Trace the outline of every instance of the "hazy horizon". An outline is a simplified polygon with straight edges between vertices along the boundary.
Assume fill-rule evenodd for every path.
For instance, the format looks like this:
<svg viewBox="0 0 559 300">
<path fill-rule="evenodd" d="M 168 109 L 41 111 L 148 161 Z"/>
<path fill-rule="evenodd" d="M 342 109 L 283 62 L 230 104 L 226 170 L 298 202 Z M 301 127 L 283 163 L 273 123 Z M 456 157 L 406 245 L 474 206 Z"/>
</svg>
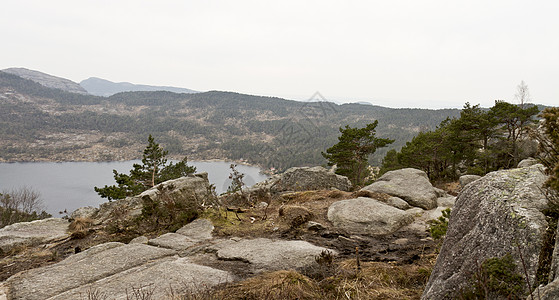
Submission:
<svg viewBox="0 0 559 300">
<path fill-rule="evenodd" d="M 559 9 L 559 2 L 549 0 L 534 2 L 497 0 L 489 2 L 477 0 L 465 2 L 432 1 L 304 1 L 263 2 L 246 0 L 231 2 L 169 0 L 164 2 L 93 1 L 39 0 L 19 1 L 7 0 L 0 12 L 0 33 L 5 41 L 0 68 L 22 67 L 79 82 L 92 76 L 116 82 L 187 88 L 198 91 L 219 90 L 305 101 L 318 91 L 330 102 L 367 102 L 384 107 L 461 108 L 465 102 L 491 107 L 496 99 L 515 103 L 516 87 L 522 80 L 528 85 L 533 103 L 552 105 L 559 99 L 559 53 L 559 20 L 554 15 Z"/>
</svg>

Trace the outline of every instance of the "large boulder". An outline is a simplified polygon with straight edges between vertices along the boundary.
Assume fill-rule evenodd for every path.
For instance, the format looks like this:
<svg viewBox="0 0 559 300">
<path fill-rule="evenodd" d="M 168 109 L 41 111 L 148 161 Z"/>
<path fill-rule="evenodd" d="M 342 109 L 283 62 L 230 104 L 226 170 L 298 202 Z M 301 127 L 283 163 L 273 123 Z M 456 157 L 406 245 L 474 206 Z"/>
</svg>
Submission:
<svg viewBox="0 0 559 300">
<path fill-rule="evenodd" d="M 390 171 L 386 173 L 375 182 L 361 189 L 372 192 L 384 193 L 401 198 L 402 199 L 412 206 L 427 209 L 434 209 L 437 205 L 437 193 L 429 181 L 427 174 L 423 171 L 411 168 L 399 169 L 401 170 Z"/>
<path fill-rule="evenodd" d="M 318 166 L 316 167 L 296 167 L 288 169 L 286 172 L 274 176 L 265 181 L 256 184 L 248 191 L 267 190 L 274 192 L 297 191 L 328 189 L 333 188 L 344 191 L 351 191 L 352 185 L 348 178 L 344 176 L 338 175 L 322 167 Z"/>
<path fill-rule="evenodd" d="M 59 240 L 69 237 L 68 230 L 69 222 L 66 220 L 58 218 L 51 218 L 47 219 L 33 221 L 17 223 L 0 228 L 0 252 L 6 252 L 15 247 L 22 246 L 34 246 Z"/>
<path fill-rule="evenodd" d="M 110 296 L 111 299 L 129 299 L 126 294 L 131 295 L 133 290 L 145 293 L 152 293 L 153 299 L 161 299 L 168 295 L 171 288 L 175 293 L 185 289 L 192 291 L 207 288 L 230 281 L 234 278 L 228 272 L 194 264 L 188 261 L 188 258 L 178 258 L 175 251 L 141 244 L 126 244 L 112 242 L 99 245 L 77 254 L 73 255 L 58 263 L 40 268 L 25 271 L 11 277 L 0 288 L 7 290 L 8 299 L 81 299 L 87 295 Z"/>
<path fill-rule="evenodd" d="M 546 196 L 542 190 L 542 186 L 546 179 L 542 165 L 535 165 L 528 168 L 516 169 L 493 172 L 467 185 L 460 193 L 451 214 L 448 230 L 438 258 L 422 297 L 422 299 L 455 299 L 461 289 L 465 289 L 470 283 L 473 274 L 486 259 L 500 257 L 510 253 L 517 263 L 518 270 L 522 270 L 521 260 L 525 263 L 528 280 L 534 282 L 547 224 L 543 211 L 548 207 Z"/>
<path fill-rule="evenodd" d="M 185 200 L 203 203 L 209 195 L 209 183 L 207 173 L 200 173 L 192 176 L 184 177 L 163 182 L 150 189 L 145 191 L 139 195 L 119 200 L 108 202 L 101 204 L 97 213 L 93 217 L 100 222 L 103 222 L 116 217 L 123 219 L 129 219 L 140 215 L 141 213 L 144 201 L 149 200 L 156 200 L 160 198 L 163 191 L 166 196 L 175 201 L 183 201 Z"/>
<path fill-rule="evenodd" d="M 328 219 L 335 227 L 346 231 L 352 234 L 375 235 L 383 235 L 392 233 L 405 226 L 413 222 L 413 216 L 405 211 L 386 204 L 374 199 L 363 197 L 359 198 L 339 201 L 335 202 L 329 207 L 327 215 Z"/>
<path fill-rule="evenodd" d="M 305 241 L 293 240 L 294 241 L 274 240 L 263 238 L 256 239 L 233 239 L 227 240 L 210 247 L 217 252 L 217 258 L 224 260 L 235 260 L 249 263 L 254 272 L 277 270 L 302 269 L 316 264 L 316 257 L 320 255 L 323 251 L 329 251 L 333 254 L 338 254 L 333 250 L 313 245 Z"/>
</svg>

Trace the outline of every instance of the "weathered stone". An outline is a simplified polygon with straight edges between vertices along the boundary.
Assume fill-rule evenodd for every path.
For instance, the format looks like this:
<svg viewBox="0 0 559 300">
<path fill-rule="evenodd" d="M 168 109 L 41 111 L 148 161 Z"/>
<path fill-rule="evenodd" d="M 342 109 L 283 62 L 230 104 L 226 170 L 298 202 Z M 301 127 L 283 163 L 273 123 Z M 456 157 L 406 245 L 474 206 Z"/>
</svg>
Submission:
<svg viewBox="0 0 559 300">
<path fill-rule="evenodd" d="M 175 254 L 175 251 L 139 244 L 125 244 L 113 242 L 96 246 L 77 254 L 71 256 L 56 264 L 29 270 L 17 274 L 9 278 L 5 283 L 8 287 L 10 292 L 10 299 L 46 299 L 70 290 L 96 281 L 146 263 L 150 261 Z"/>
<path fill-rule="evenodd" d="M 102 221 L 106 221 L 113 218 L 130 219 L 139 216 L 142 210 L 144 200 L 158 200 L 163 190 L 170 199 L 177 200 L 191 200 L 197 202 L 201 202 L 205 201 L 208 194 L 209 182 L 207 178 L 207 173 L 200 173 L 193 176 L 183 177 L 177 179 L 166 181 L 152 188 L 145 191 L 139 195 L 101 204 L 96 218 Z"/>
<path fill-rule="evenodd" d="M 177 234 L 183 235 L 193 240 L 199 241 L 208 239 L 212 238 L 212 231 L 215 229 L 211 221 L 207 219 L 200 218 L 195 220 L 176 231 Z"/>
<path fill-rule="evenodd" d="M 538 162 L 535 158 L 529 157 L 531 158 L 527 158 L 519 162 L 517 167 L 519 168 L 523 168 L 532 166 L 539 163 Z"/>
<path fill-rule="evenodd" d="M 66 220 L 58 218 L 51 218 L 47 219 L 33 221 L 17 223 L 6 226 L 0 229 L 0 250 L 5 252 L 17 246 L 33 246 L 63 239 L 69 237 L 68 230 L 69 222 Z"/>
<path fill-rule="evenodd" d="M 456 197 L 452 196 L 448 196 L 446 197 L 442 197 L 437 199 L 437 205 L 440 207 L 450 208 L 454 207 L 456 199 Z"/>
<path fill-rule="evenodd" d="M 312 221 L 308 221 L 306 225 L 307 230 L 314 231 L 318 232 L 326 229 L 326 227 L 320 223 Z"/>
<path fill-rule="evenodd" d="M 316 263 L 315 258 L 323 251 L 329 251 L 337 255 L 335 251 L 313 245 L 305 241 L 296 241 L 274 240 L 263 238 L 258 239 L 227 240 L 210 247 L 217 250 L 217 258 L 225 260 L 239 260 L 250 264 L 254 271 L 275 270 L 299 269 L 310 266 Z"/>
<path fill-rule="evenodd" d="M 183 235 L 176 233 L 166 233 L 156 238 L 149 240 L 148 244 L 154 246 L 166 248 L 175 250 L 179 251 L 187 249 L 197 243 L 193 240 Z"/>
<path fill-rule="evenodd" d="M 350 191 L 352 187 L 351 183 L 347 177 L 338 175 L 322 167 L 294 167 L 281 174 L 275 175 L 271 178 L 265 181 L 256 184 L 247 191 L 254 192 L 258 190 L 268 190 L 272 192 L 299 191 L 314 190 L 329 189 L 333 188 L 344 191 Z"/>
<path fill-rule="evenodd" d="M 547 200 L 541 188 L 546 179 L 542 165 L 535 165 L 528 168 L 516 169 L 493 172 L 469 184 L 461 191 L 451 215 L 448 231 L 436 263 L 425 290 L 422 299 L 452 299 L 460 289 L 465 288 L 477 267 L 487 259 L 512 254 L 516 262 L 520 262 L 519 250 L 522 254 L 530 283 L 534 281 L 547 223 L 543 211 L 548 207 Z"/>
<path fill-rule="evenodd" d="M 92 206 L 88 206 L 86 207 L 82 207 L 75 210 L 70 216 L 71 219 L 82 218 L 88 218 L 93 219 L 94 217 L 97 213 L 99 209 Z"/>
<path fill-rule="evenodd" d="M 442 197 L 448 197 L 449 195 L 446 191 L 439 188 L 433 187 L 435 192 L 437 196 L 437 197 L 441 198 Z"/>
<path fill-rule="evenodd" d="M 363 188 L 362 190 L 367 190 L 373 192 L 384 193 L 401 198 L 402 199 L 412 206 L 419 207 L 425 209 L 431 209 L 436 207 L 437 194 L 430 182 L 425 172 L 411 168 L 399 169 L 401 170 L 390 171 L 386 173 L 375 182 L 370 185 Z"/>
<path fill-rule="evenodd" d="M 559 299 L 559 279 L 556 279 L 545 286 L 541 288 L 539 288 L 539 291 L 533 291 L 531 297 L 530 296 L 525 299 L 552 300 L 554 300 Z"/>
<path fill-rule="evenodd" d="M 110 299 L 130 299 L 134 290 L 136 291 L 140 290 L 147 294 L 151 293 L 150 299 L 167 299 L 172 292 L 176 295 L 185 292 L 194 293 L 198 293 L 219 284 L 224 284 L 233 280 L 233 276 L 228 272 L 212 268 L 191 263 L 185 258 L 167 257 L 148 264 L 139 266 L 116 274 L 93 283 L 70 290 L 49 299 L 55 300 L 70 299 L 82 299 L 84 295 L 88 295 L 88 291 L 98 291 L 101 295 L 110 296 Z"/>
<path fill-rule="evenodd" d="M 477 175 L 462 175 L 461 177 L 460 175 L 459 182 L 461 187 L 465 187 L 468 184 L 472 182 L 481 178 L 481 176 Z"/>
<path fill-rule="evenodd" d="M 131 244 L 137 244 L 135 243 L 142 244 L 146 244 L 150 241 L 149 240 L 147 237 L 143 236 L 140 236 L 133 239 L 128 243 Z"/>
<path fill-rule="evenodd" d="M 393 197 L 395 196 L 388 198 L 386 202 L 385 203 L 389 205 L 402 210 L 406 210 L 412 207 L 405 201 L 398 197 Z"/>
<path fill-rule="evenodd" d="M 355 199 L 343 200 L 335 202 L 329 207 L 327 216 L 329 221 L 336 227 L 344 230 L 350 233 L 356 234 L 383 235 L 392 233 L 405 226 L 413 222 L 413 217 L 404 211 L 370 198 L 360 197 Z"/>
</svg>

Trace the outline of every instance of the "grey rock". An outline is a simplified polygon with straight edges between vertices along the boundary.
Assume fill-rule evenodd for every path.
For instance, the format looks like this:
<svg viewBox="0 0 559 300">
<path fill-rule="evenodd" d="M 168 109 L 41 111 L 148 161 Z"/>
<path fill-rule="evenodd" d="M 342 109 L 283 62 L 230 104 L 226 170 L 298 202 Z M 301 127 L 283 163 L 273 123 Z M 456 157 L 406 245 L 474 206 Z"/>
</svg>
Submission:
<svg viewBox="0 0 559 300">
<path fill-rule="evenodd" d="M 207 173 L 201 173 L 193 176 L 185 177 L 167 181 L 145 191 L 139 195 L 101 204 L 98 212 L 95 218 L 104 222 L 116 217 L 123 219 L 131 219 L 140 215 L 142 210 L 144 200 L 158 200 L 161 194 L 160 190 L 165 191 L 170 199 L 177 200 L 188 200 L 202 203 L 207 199 L 208 195 L 209 182 L 207 178 Z"/>
<path fill-rule="evenodd" d="M 23 68 L 9 68 L 1 71 L 16 75 L 23 78 L 28 79 L 50 88 L 55 88 L 63 90 L 69 92 L 81 94 L 87 94 L 87 91 L 77 83 L 67 79 L 54 76 L 37 71 Z"/>
<path fill-rule="evenodd" d="M 442 197 L 437 199 L 437 205 L 440 207 L 450 208 L 454 207 L 456 199 L 456 197 L 452 196 L 448 196 L 446 197 Z"/>
<path fill-rule="evenodd" d="M 256 239 L 243 239 L 238 241 L 230 240 L 224 241 L 210 247 L 217 250 L 217 258 L 224 260 L 237 260 L 249 263 L 251 268 L 256 272 L 267 270 L 276 270 L 299 269 L 307 267 L 316 264 L 315 257 L 319 255 L 323 251 L 329 251 L 337 255 L 336 251 L 313 245 L 305 241 L 296 241 L 274 240 L 263 238 Z"/>
<path fill-rule="evenodd" d="M 17 223 L 6 226 L 0 229 L 0 250 L 5 252 L 17 246 L 33 246 L 63 239 L 69 237 L 68 231 L 69 222 L 66 220 L 58 218 L 51 218 L 47 219 L 33 221 Z"/>
<path fill-rule="evenodd" d="M 459 179 L 459 183 L 461 187 L 464 187 L 468 184 L 472 182 L 481 178 L 481 176 L 477 175 L 461 175 Z"/>
<path fill-rule="evenodd" d="M 49 299 L 82 299 L 83 295 L 88 295 L 88 291 L 98 291 L 104 295 L 110 296 L 110 299 L 130 299 L 133 290 L 152 291 L 151 299 L 166 299 L 170 295 L 171 291 L 176 295 L 184 292 L 197 293 L 210 288 L 219 284 L 224 284 L 233 280 L 233 276 L 228 272 L 212 268 L 191 263 L 185 258 L 168 257 L 124 271 L 95 282 L 65 292 Z"/>
<path fill-rule="evenodd" d="M 162 247 L 179 251 L 187 249 L 197 243 L 197 241 L 191 239 L 183 235 L 176 233 L 166 233 L 154 239 L 149 240 L 148 244 L 154 246 Z"/>
<path fill-rule="evenodd" d="M 535 165 L 528 168 L 516 169 L 493 172 L 469 184 L 461 191 L 451 215 L 448 231 L 428 283 L 421 299 L 446 299 L 451 298 L 468 283 L 472 271 L 485 260 L 494 257 L 502 257 L 508 253 L 512 254 L 516 262 L 521 261 L 518 252 L 520 250 L 527 269 L 528 280 L 534 282 L 544 235 L 548 224 L 542 211 L 548 207 L 547 200 L 541 188 L 546 179 L 542 165 Z"/>
<path fill-rule="evenodd" d="M 434 187 L 434 190 L 437 196 L 437 197 L 441 198 L 442 197 L 446 197 L 450 195 L 445 191 L 439 188 Z"/>
<path fill-rule="evenodd" d="M 148 244 L 149 240 L 147 237 L 143 236 L 138 236 L 130 241 L 129 244 Z"/>
<path fill-rule="evenodd" d="M 546 286 L 539 288 L 539 291 L 536 290 L 532 292 L 532 295 L 527 297 L 526 299 L 550 300 L 554 300 L 559 299 L 559 279 L 557 279 L 547 284 Z"/>
<path fill-rule="evenodd" d="M 82 207 L 75 210 L 70 216 L 71 219 L 82 218 L 88 218 L 93 219 L 97 213 L 99 209 L 92 206 L 88 206 L 86 207 Z"/>
<path fill-rule="evenodd" d="M 523 168 L 532 166 L 539 163 L 538 162 L 535 158 L 529 157 L 531 158 L 527 158 L 519 162 L 517 166 L 519 168 Z"/>
<path fill-rule="evenodd" d="M 5 283 L 10 291 L 10 299 L 46 299 L 68 291 L 144 264 L 157 259 L 173 255 L 175 251 L 139 244 L 125 244 L 113 242 L 96 246 L 77 254 L 71 256 L 56 264 L 29 270 L 19 273 L 9 278 Z"/>
<path fill-rule="evenodd" d="M 312 221 L 308 221 L 306 225 L 307 230 L 314 231 L 318 232 L 326 229 L 326 227 L 320 223 Z"/>
<path fill-rule="evenodd" d="M 215 229 L 211 221 L 207 219 L 200 218 L 195 220 L 179 229 L 176 233 L 183 235 L 193 240 L 199 241 L 213 238 L 212 237 L 212 231 Z"/>
<path fill-rule="evenodd" d="M 398 197 L 393 197 L 395 196 L 391 197 L 386 200 L 386 204 L 402 210 L 406 210 L 412 207 L 407 203 L 407 202 L 402 199 Z"/>
<path fill-rule="evenodd" d="M 337 228 L 342 229 L 350 233 L 356 234 L 375 235 L 383 235 L 392 233 L 405 226 L 413 222 L 413 216 L 406 212 L 371 198 L 360 197 L 355 199 L 343 200 L 335 202 L 329 207 L 327 215 L 329 221 Z"/>
<path fill-rule="evenodd" d="M 329 189 L 333 188 L 344 191 L 350 191 L 352 187 L 351 183 L 347 177 L 338 175 L 322 167 L 316 166 L 318 167 L 294 167 L 281 174 L 275 175 L 271 178 L 265 181 L 256 184 L 247 191 L 250 192 L 254 192 L 260 190 L 268 190 L 272 192 L 299 191 L 314 190 Z"/>
<path fill-rule="evenodd" d="M 436 207 L 437 194 L 430 182 L 425 172 L 411 168 L 399 169 L 401 170 L 390 171 L 386 173 L 375 182 L 370 185 L 363 188 L 362 190 L 366 190 L 372 192 L 384 193 L 401 198 L 402 199 L 412 206 L 427 209 L 432 209 Z"/>
</svg>

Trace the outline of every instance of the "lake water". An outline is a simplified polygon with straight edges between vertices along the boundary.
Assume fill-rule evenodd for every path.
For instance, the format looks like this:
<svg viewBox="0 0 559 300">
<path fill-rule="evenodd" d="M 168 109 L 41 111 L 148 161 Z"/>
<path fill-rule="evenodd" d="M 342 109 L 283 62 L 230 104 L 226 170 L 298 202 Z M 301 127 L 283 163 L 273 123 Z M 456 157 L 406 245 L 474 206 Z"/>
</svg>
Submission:
<svg viewBox="0 0 559 300">
<path fill-rule="evenodd" d="M 55 217 L 60 217 L 59 212 L 66 210 L 70 212 L 80 207 L 87 206 L 96 206 L 108 200 L 99 197 L 93 188 L 115 184 L 112 171 L 114 169 L 121 173 L 128 173 L 134 163 L 141 163 L 141 161 L 125 161 L 123 162 L 63 162 L 59 163 L 49 162 L 0 163 L 0 192 L 19 188 L 24 186 L 39 192 L 43 201 L 45 210 Z M 194 161 L 187 163 L 196 167 L 198 172 L 208 172 L 209 181 L 215 185 L 218 194 L 226 191 L 231 181 L 228 177 L 231 171 L 229 167 L 231 163 L 220 161 L 204 161 L 198 162 Z M 257 167 L 242 165 L 238 165 L 236 170 L 245 174 L 244 183 L 249 186 L 266 179 L 266 175 L 260 173 L 261 169 Z"/>
</svg>

